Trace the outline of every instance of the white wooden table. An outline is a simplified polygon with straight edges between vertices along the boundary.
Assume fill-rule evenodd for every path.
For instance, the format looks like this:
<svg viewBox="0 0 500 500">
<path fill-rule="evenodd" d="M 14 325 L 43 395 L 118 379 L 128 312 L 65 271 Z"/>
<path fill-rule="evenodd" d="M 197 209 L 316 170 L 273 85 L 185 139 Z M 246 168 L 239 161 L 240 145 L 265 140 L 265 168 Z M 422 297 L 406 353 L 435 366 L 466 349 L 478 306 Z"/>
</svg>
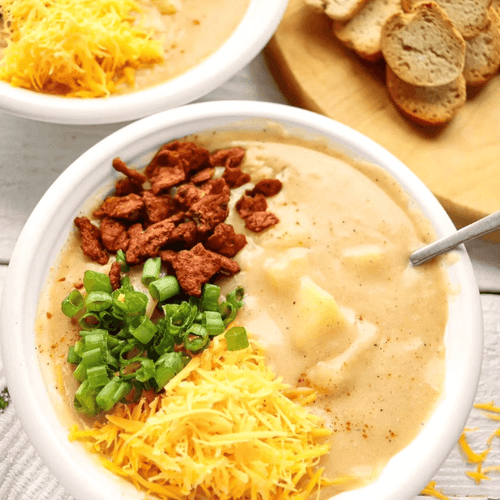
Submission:
<svg viewBox="0 0 500 500">
<path fill-rule="evenodd" d="M 0 295 L 3 288 L 8 264 L 20 231 L 35 205 L 59 174 L 88 148 L 125 124 L 93 126 L 74 126 L 47 124 L 30 121 L 0 112 Z M 14 408 L 10 405 L 0 416 L 0 500 L 69 499 L 68 495 L 45 467 L 28 441 L 16 417 Z M 494 401 L 500 406 L 500 384 L 499 377 L 500 343 L 497 338 L 500 330 L 500 261 L 500 245 L 478 241 L 467 245 L 482 294 L 485 325 L 485 352 L 482 377 L 476 400 L 480 402 Z M 261 54 L 256 59 L 229 81 L 201 100 L 236 99 L 259 100 L 286 103 L 269 74 Z M 464 462 L 457 445 L 434 478 L 438 488 L 451 498 L 479 498 L 500 499 L 500 473 L 492 473 L 492 480 L 476 485 L 464 472 L 473 468 Z M 473 409 L 467 426 L 480 429 L 473 434 L 472 444 L 476 450 L 483 451 L 487 437 L 498 426 L 492 421 L 486 419 Z M 500 465 L 500 439 L 495 439 L 488 464 Z M 0 391 L 5 383 L 1 370 L 0 357 Z"/>
</svg>

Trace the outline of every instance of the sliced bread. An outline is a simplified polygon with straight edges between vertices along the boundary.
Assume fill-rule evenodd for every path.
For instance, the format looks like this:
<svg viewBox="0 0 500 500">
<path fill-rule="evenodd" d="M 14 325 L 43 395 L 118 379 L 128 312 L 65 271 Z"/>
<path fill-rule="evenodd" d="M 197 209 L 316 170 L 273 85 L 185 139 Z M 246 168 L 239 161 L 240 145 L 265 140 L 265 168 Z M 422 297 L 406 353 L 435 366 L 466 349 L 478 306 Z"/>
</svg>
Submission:
<svg viewBox="0 0 500 500">
<path fill-rule="evenodd" d="M 387 63 L 398 77 L 409 84 L 420 86 L 436 86 L 445 85 L 454 81 L 462 74 L 465 62 L 465 42 L 463 38 L 443 11 L 436 3 L 432 1 L 418 4 L 412 12 L 407 14 L 395 14 L 388 19 L 382 28 L 381 41 L 381 50 Z"/>
<path fill-rule="evenodd" d="M 489 23 L 489 19 L 488 10 L 493 0 L 434 0 L 443 10 L 461 34 L 466 39 L 473 38 L 486 29 Z M 402 6 L 405 12 L 410 12 L 423 0 L 402 0 Z"/>
<path fill-rule="evenodd" d="M 305 0 L 305 3 L 318 12 L 323 12 L 333 20 L 346 21 L 352 18 L 362 7 L 368 0 Z"/>
<path fill-rule="evenodd" d="M 414 86 L 402 80 L 393 72 L 389 66 L 386 66 L 386 80 L 388 92 L 393 101 L 403 114 L 416 123 L 423 125 L 444 125 L 454 118 L 457 113 L 466 102 L 466 86 L 465 79 L 462 74 L 453 82 L 440 86 L 431 87 Z"/>
<path fill-rule="evenodd" d="M 500 66 L 500 17 L 494 9 L 490 9 L 490 14 L 491 21 L 486 29 L 474 38 L 466 41 L 466 56 L 464 70 L 463 74 L 468 85 L 475 86 L 479 86 L 484 84 L 492 78 L 497 72 Z"/>
<path fill-rule="evenodd" d="M 363 58 L 370 61 L 376 61 L 381 59 L 382 55 L 380 43 L 382 27 L 388 18 L 397 13 L 402 11 L 401 0 L 371 0 L 363 6 L 359 12 L 350 21 L 334 21 L 332 29 L 337 38 Z"/>
</svg>

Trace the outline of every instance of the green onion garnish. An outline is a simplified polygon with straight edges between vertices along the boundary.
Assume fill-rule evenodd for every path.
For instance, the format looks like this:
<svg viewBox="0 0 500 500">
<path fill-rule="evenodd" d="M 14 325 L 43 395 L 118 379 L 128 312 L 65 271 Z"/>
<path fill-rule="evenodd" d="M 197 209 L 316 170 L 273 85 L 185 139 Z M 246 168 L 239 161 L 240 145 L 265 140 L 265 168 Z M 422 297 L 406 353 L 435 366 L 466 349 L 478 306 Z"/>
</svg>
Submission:
<svg viewBox="0 0 500 500">
<path fill-rule="evenodd" d="M 99 327 L 101 322 L 100 318 L 99 318 L 98 314 L 92 312 L 88 312 L 83 315 L 78 321 L 79 326 L 84 330 L 92 330 Z"/>
<path fill-rule="evenodd" d="M 167 383 L 170 380 L 184 368 L 189 360 L 188 357 L 179 352 L 169 352 L 161 356 L 155 363 L 156 369 L 156 373 L 155 378 L 156 384 L 159 389 L 163 388 Z"/>
<path fill-rule="evenodd" d="M 96 398 L 95 393 L 88 380 L 86 378 L 81 384 L 77 390 L 75 394 L 74 403 L 76 409 L 81 412 L 85 414 L 90 416 L 95 415 L 99 412 L 96 402 Z"/>
<path fill-rule="evenodd" d="M 83 284 L 85 289 L 88 293 L 93 292 L 100 291 L 110 293 L 112 292 L 112 287 L 109 276 L 103 273 L 91 270 L 87 270 L 84 274 Z"/>
<path fill-rule="evenodd" d="M 116 256 L 116 262 L 118 262 L 119 263 L 121 267 L 121 271 L 125 273 L 129 271 L 129 265 L 127 264 L 125 252 L 121 249 L 117 251 Z"/>
<path fill-rule="evenodd" d="M 246 329 L 243 327 L 232 327 L 224 335 L 226 339 L 227 343 L 227 347 L 229 351 L 234 351 L 246 348 L 249 346 Z"/>
<path fill-rule="evenodd" d="M 161 260 L 159 256 L 154 258 L 150 258 L 145 261 L 143 268 L 143 272 L 141 280 L 143 284 L 148 286 L 151 282 L 156 280 L 159 278 L 161 267 Z"/>
<path fill-rule="evenodd" d="M 237 287 L 236 289 L 229 293 L 226 297 L 226 301 L 232 304 L 236 309 L 240 309 L 243 306 L 244 290 L 242 287 Z"/>
<path fill-rule="evenodd" d="M 107 369 L 105 365 L 98 365 L 88 368 L 87 369 L 87 378 L 91 387 L 94 389 L 105 386 L 109 381 Z"/>
<path fill-rule="evenodd" d="M 61 307 L 63 313 L 70 318 L 74 316 L 81 311 L 84 306 L 84 299 L 81 293 L 77 289 L 73 289 L 63 301 Z"/>
<path fill-rule="evenodd" d="M 143 344 L 147 344 L 153 337 L 157 330 L 157 328 L 154 324 L 148 317 L 144 316 L 140 316 L 133 319 L 130 325 L 130 333 L 138 340 Z"/>
<path fill-rule="evenodd" d="M 240 287 L 227 295 L 224 302 L 219 303 L 221 290 L 217 285 L 205 284 L 201 298 L 190 297 L 188 301 L 178 299 L 181 292 L 177 279 L 173 276 L 158 278 L 162 264 L 159 259 L 148 259 L 144 265 L 142 280 L 148 287 L 152 298 L 162 305 L 155 310 L 164 316 L 154 321 L 146 315 L 149 299 L 147 295 L 134 289 L 129 276 L 122 276 L 120 289 L 112 291 L 108 275 L 93 271 L 86 271 L 84 278 L 85 295 L 74 289 L 61 306 L 67 316 L 79 315 L 80 337 L 69 349 L 67 361 L 75 366 L 74 377 L 81 384 L 75 395 L 75 408 L 87 415 L 95 415 L 102 411 L 109 411 L 118 401 L 131 401 L 131 391 L 135 390 L 135 398 L 140 397 L 142 391 L 152 389 L 157 392 L 185 367 L 190 358 L 182 349 L 196 354 L 207 347 L 212 337 L 222 334 L 243 304 L 243 291 Z M 234 328 L 226 333 L 228 348 L 234 350 L 246 347 L 248 343 L 244 329 Z"/>
<path fill-rule="evenodd" d="M 149 284 L 149 292 L 152 298 L 160 302 L 165 301 L 179 294 L 180 290 L 179 284 L 177 280 L 174 276 L 165 276 L 165 277 L 158 279 L 154 281 Z"/>
<path fill-rule="evenodd" d="M 67 362 L 71 364 L 79 364 L 81 360 L 81 358 L 75 351 L 75 347 L 74 345 L 69 347 L 68 351 Z"/>
<path fill-rule="evenodd" d="M 96 397 L 96 402 L 100 408 L 105 411 L 109 410 L 129 393 L 132 388 L 132 384 L 122 380 L 118 377 L 113 377 L 99 392 Z"/>
<path fill-rule="evenodd" d="M 205 328 L 208 332 L 208 334 L 212 337 L 216 336 L 224 332 L 225 328 L 224 322 L 220 312 L 210 311 L 203 311 L 201 318 L 201 323 Z"/>
<path fill-rule="evenodd" d="M 88 311 L 97 312 L 103 311 L 107 309 L 111 306 L 113 300 L 111 294 L 103 291 L 93 291 L 88 294 L 85 300 L 85 304 Z"/>
<path fill-rule="evenodd" d="M 195 352 L 199 351 L 203 349 L 208 345 L 209 341 L 209 335 L 207 329 L 200 324 L 194 322 L 185 333 L 184 342 L 184 347 L 188 350 Z"/>
<path fill-rule="evenodd" d="M 204 285 L 202 294 L 201 303 L 203 310 L 208 311 L 219 311 L 219 299 L 221 290 L 219 286 L 208 283 Z"/>
</svg>

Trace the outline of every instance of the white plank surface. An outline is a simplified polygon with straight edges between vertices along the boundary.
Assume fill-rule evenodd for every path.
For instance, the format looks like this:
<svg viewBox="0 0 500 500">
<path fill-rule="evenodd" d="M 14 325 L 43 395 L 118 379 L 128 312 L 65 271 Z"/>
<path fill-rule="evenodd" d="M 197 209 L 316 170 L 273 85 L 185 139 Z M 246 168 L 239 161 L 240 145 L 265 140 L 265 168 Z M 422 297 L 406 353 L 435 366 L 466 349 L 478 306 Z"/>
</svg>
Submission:
<svg viewBox="0 0 500 500">
<path fill-rule="evenodd" d="M 16 241 L 26 220 L 40 198 L 61 172 L 88 148 L 125 124 L 95 126 L 71 126 L 40 123 L 26 120 L 0 112 L 0 297 L 8 265 Z M 68 496 L 42 463 L 28 441 L 16 418 L 14 409 L 10 407 L 8 411 L 0 415 L 0 500 L 36 500 L 40 499 L 67 500 Z M 482 299 L 485 323 L 485 353 L 482 376 L 477 396 L 477 402 L 495 400 L 500 406 L 500 383 L 498 379 L 498 369 L 500 357 L 500 343 L 498 339 L 500 327 L 500 295 L 483 294 Z M 285 101 L 269 75 L 261 55 L 228 82 L 201 100 L 236 99 L 258 100 L 284 103 Z M 453 499 L 478 498 L 500 499 L 500 473 L 492 475 L 493 479 L 478 486 L 464 474 L 473 467 L 466 464 L 457 447 L 452 452 L 435 477 L 437 488 Z M 500 245 L 477 241 L 467 244 L 481 291 L 500 292 Z M 473 444 L 480 452 L 484 447 L 485 439 L 496 427 L 496 423 L 486 419 L 474 409 L 467 425 L 479 429 L 474 435 Z M 500 466 L 500 440 L 496 439 L 490 462 Z M 0 389 L 4 385 L 0 361 Z"/>
</svg>

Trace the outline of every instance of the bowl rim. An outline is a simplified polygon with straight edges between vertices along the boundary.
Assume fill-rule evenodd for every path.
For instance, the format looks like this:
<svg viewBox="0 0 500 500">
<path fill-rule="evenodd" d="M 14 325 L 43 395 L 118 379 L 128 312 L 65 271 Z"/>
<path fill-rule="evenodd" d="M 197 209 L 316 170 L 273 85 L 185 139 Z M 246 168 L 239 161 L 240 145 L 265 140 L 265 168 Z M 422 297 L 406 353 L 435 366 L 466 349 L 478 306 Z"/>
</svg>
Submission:
<svg viewBox="0 0 500 500">
<path fill-rule="evenodd" d="M 86 499 L 112 498 L 112 480 L 102 471 L 95 472 L 90 462 L 81 464 L 74 456 L 84 457 L 59 429 L 49 424 L 43 413 L 54 412 L 44 388 L 38 368 L 33 335 L 33 311 L 37 301 L 30 289 L 33 285 L 30 275 L 36 276 L 36 270 L 44 266 L 47 270 L 53 260 L 46 255 L 39 255 L 46 229 L 53 217 L 58 218 L 58 198 L 89 181 L 89 173 L 96 177 L 94 183 L 102 183 L 110 175 L 112 159 L 121 151 L 126 162 L 128 156 L 150 150 L 143 143 L 158 143 L 160 136 L 166 141 L 205 129 L 238 123 L 245 119 L 262 118 L 284 124 L 289 130 L 329 137 L 341 142 L 340 148 L 355 158 L 371 161 L 384 167 L 403 185 L 433 224 L 438 237 L 457 230 L 440 204 L 419 178 L 384 148 L 360 133 L 338 122 L 312 112 L 282 104 L 247 101 L 214 101 L 188 105 L 147 117 L 124 127 L 102 140 L 73 162 L 56 180 L 36 206 L 22 231 L 13 253 L 6 280 L 0 314 L 0 344 L 4 357 L 5 374 L 17 414 L 31 442 L 57 479 L 78 499 L 83 492 Z M 365 498 L 400 500 L 414 498 L 429 481 L 454 446 L 472 408 L 480 375 L 483 340 L 483 317 L 476 281 L 466 250 L 462 245 L 455 251 L 459 257 L 452 267 L 457 269 L 457 277 L 462 285 L 460 292 L 460 350 L 469 355 L 453 366 L 453 377 L 446 373 L 446 395 L 421 433 L 408 447 L 391 459 L 378 480 L 364 488 L 335 496 L 339 500 L 358 500 Z M 91 470 L 101 481 L 98 488 L 90 484 L 85 472 Z M 444 438 L 428 447 L 429 436 L 437 432 Z M 430 449 L 414 460 L 412 453 Z M 68 229 L 56 236 L 64 241 Z M 406 477 L 404 484 L 394 480 L 402 476 Z M 413 471 L 408 478 L 408 464 Z M 21 335 L 10 334 L 21 329 Z M 104 164 L 110 168 L 98 168 Z"/>
<path fill-rule="evenodd" d="M 287 6 L 287 0 L 250 0 L 248 7 L 240 23 L 228 39 L 213 53 L 194 67 L 168 81 L 140 90 L 126 94 L 112 95 L 107 98 L 92 98 L 88 99 L 54 96 L 12 86 L 8 82 L 0 81 L 0 110 L 26 118 L 51 123 L 88 125 L 127 122 L 189 103 L 204 96 L 227 81 L 254 59 L 271 38 L 282 18 Z"/>
</svg>

